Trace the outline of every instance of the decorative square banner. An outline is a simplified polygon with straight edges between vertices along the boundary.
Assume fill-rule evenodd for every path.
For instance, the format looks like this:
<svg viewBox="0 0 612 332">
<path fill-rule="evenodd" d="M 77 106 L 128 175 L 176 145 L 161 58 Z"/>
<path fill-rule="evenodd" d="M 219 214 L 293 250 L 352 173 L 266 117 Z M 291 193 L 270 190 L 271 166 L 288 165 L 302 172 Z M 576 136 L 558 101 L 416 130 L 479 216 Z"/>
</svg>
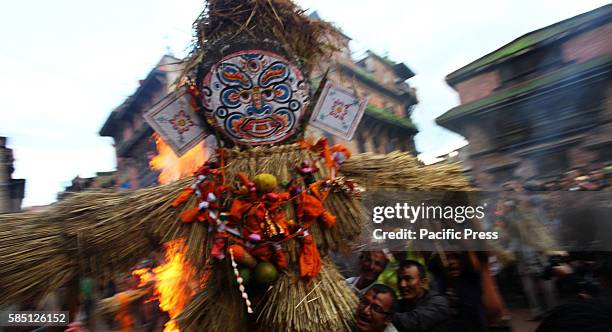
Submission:
<svg viewBox="0 0 612 332">
<path fill-rule="evenodd" d="M 184 88 L 169 94 L 143 115 L 145 119 L 161 137 L 167 144 L 169 144 L 177 156 L 181 156 L 206 138 L 209 134 L 204 131 L 202 122 L 193 109 L 191 105 L 191 95 Z"/>
<path fill-rule="evenodd" d="M 360 99 L 351 91 L 333 82 L 328 81 L 323 89 L 315 107 L 310 122 L 312 125 L 344 139 L 349 140 L 351 139 L 363 115 L 367 105 L 367 98 Z"/>
</svg>

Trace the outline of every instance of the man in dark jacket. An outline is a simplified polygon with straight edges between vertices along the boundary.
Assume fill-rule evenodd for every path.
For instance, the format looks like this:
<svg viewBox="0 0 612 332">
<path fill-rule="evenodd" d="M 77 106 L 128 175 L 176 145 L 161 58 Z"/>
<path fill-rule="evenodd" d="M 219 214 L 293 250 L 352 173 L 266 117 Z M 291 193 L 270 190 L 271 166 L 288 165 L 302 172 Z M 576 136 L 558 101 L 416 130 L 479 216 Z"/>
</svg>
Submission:
<svg viewBox="0 0 612 332">
<path fill-rule="evenodd" d="M 398 310 L 393 317 L 392 322 L 395 327 L 401 332 L 406 331 L 414 332 L 419 331 L 446 331 L 449 322 L 450 314 L 449 304 L 446 298 L 431 290 L 426 289 L 427 281 L 426 272 L 424 266 L 418 262 L 413 260 L 406 260 L 401 262 L 397 271 L 398 283 L 398 287 L 400 294 L 400 298 Z"/>
</svg>

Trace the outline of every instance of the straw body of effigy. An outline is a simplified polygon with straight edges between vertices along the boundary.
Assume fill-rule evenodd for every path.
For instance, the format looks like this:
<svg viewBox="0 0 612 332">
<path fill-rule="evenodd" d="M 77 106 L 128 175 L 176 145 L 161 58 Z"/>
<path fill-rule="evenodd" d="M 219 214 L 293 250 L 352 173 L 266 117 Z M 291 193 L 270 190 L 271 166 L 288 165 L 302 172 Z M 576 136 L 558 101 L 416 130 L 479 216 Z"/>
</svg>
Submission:
<svg viewBox="0 0 612 332">
<path fill-rule="evenodd" d="M 396 151 L 385 155 L 368 153 L 355 155 L 343 164 L 341 171 L 345 176 L 355 180 L 369 191 L 391 191 L 395 190 L 412 191 L 469 191 L 473 190 L 458 164 L 423 165 L 413 156 L 408 153 Z"/>
<path fill-rule="evenodd" d="M 265 327 L 267 331 L 313 331 L 346 330 L 353 320 L 353 310 L 356 304 L 356 298 L 332 263 L 326 262 L 318 276 L 311 280 L 300 278 L 297 270 L 300 246 L 296 239 L 284 242 L 283 247 L 288 254 L 289 270 L 282 274 L 279 280 L 272 284 L 259 303 L 254 303 L 261 311 L 257 318 L 258 326 Z M 203 289 L 186 308 L 178 320 L 181 326 L 214 330 L 222 328 L 229 331 L 244 331 L 247 327 L 246 313 L 232 275 L 226 263 L 212 263 L 208 266 L 212 272 Z M 305 161 L 313 161 L 322 171 L 318 178 L 327 177 L 323 165 L 316 162 L 319 158 L 317 153 L 301 148 L 299 144 L 271 147 L 258 147 L 246 151 L 232 150 L 225 150 L 224 155 L 226 162 L 225 173 L 227 178 L 232 178 L 242 171 L 251 177 L 261 173 L 269 173 L 275 175 L 279 181 L 287 181 L 295 176 L 295 167 Z M 322 255 L 331 250 L 339 250 L 343 245 L 348 249 L 352 240 L 358 236 L 365 220 L 365 211 L 356 199 L 343 193 L 332 193 L 326 202 L 326 208 L 339 219 L 335 228 L 323 230 L 316 222 L 309 230 L 313 236 Z M 293 209 L 288 209 L 287 213 L 292 218 Z M 302 299 L 306 300 L 295 307 Z M 237 316 L 236 310 L 243 314 Z"/>
</svg>

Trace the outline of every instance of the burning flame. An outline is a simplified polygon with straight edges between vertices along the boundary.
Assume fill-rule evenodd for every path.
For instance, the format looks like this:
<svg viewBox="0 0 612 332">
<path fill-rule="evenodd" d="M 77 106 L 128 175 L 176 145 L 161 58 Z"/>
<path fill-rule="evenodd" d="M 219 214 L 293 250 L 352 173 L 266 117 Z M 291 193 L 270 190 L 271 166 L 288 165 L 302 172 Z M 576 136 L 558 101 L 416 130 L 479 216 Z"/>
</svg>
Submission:
<svg viewBox="0 0 612 332">
<path fill-rule="evenodd" d="M 138 287 L 144 287 L 148 285 L 153 285 L 154 289 L 154 298 L 159 299 L 159 308 L 169 314 L 170 320 L 165 324 L 164 332 L 180 332 L 178 325 L 174 319 L 179 315 L 192 297 L 197 286 L 193 284 L 196 277 L 196 271 L 187 261 L 184 254 L 186 248 L 183 239 L 178 239 L 164 243 L 165 253 L 165 263 L 153 269 L 143 268 L 132 271 L 132 275 L 139 277 L 139 283 Z"/>
<path fill-rule="evenodd" d="M 152 169 L 161 171 L 158 181 L 162 184 L 167 184 L 193 174 L 206 160 L 208 156 L 208 152 L 204 144 L 204 142 L 200 143 L 180 157 L 177 157 L 171 147 L 167 144 L 156 134 L 154 134 L 158 155 L 152 158 L 149 164 Z"/>
<path fill-rule="evenodd" d="M 180 330 L 174 319 L 179 315 L 192 297 L 194 290 L 191 286 L 195 276 L 195 270 L 188 263 L 185 258 L 184 253 L 186 248 L 182 239 L 178 239 L 166 243 L 165 246 L 166 263 L 158 267 L 153 270 L 156 276 L 156 294 L 159 296 L 160 308 L 168 313 L 171 319 L 165 324 L 164 332 L 179 332 Z"/>
<path fill-rule="evenodd" d="M 139 281 L 139 283 L 138 287 L 142 287 L 146 286 L 149 282 L 155 281 L 155 276 L 150 268 L 143 268 L 132 271 L 132 275 L 137 277 Z"/>
</svg>

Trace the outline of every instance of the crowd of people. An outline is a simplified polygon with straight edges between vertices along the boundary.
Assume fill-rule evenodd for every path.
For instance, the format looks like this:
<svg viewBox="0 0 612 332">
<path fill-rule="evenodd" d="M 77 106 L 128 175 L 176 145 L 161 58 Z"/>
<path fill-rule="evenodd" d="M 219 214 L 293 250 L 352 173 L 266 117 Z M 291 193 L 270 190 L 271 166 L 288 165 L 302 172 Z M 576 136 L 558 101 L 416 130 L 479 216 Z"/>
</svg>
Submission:
<svg viewBox="0 0 612 332">
<path fill-rule="evenodd" d="M 502 190 L 524 191 L 612 191 L 612 187 L 610 183 L 612 176 L 612 166 L 609 162 L 605 164 L 598 164 L 589 168 L 585 167 L 574 168 L 568 171 L 552 177 L 536 177 L 525 180 L 512 180 L 502 184 Z"/>
<path fill-rule="evenodd" d="M 503 190 L 483 198 L 490 204 L 482 228 L 499 232 L 499 240 L 486 242 L 487 249 L 456 251 L 420 252 L 401 252 L 381 250 L 360 252 L 357 272 L 346 272 L 347 282 L 361 299 L 355 313 L 357 320 L 355 331 L 391 332 L 398 331 L 512 331 L 517 319 L 528 320 L 539 332 L 558 331 L 610 331 L 612 324 L 612 257 L 610 249 L 612 229 L 609 225 L 610 177 L 612 170 L 609 165 L 588 170 L 574 169 L 555 179 L 518 181 L 503 183 Z M 527 311 L 529 316 L 518 318 L 512 316 L 518 310 Z M 570 193 L 595 190 L 599 193 Z"/>
<path fill-rule="evenodd" d="M 419 259 L 397 259 L 408 255 L 404 252 L 364 251 L 359 258 L 359 275 L 346 279 L 349 285 L 359 297 L 359 303 L 356 309 L 356 318 L 355 331 L 364 332 L 429 331 L 510 331 L 510 326 L 502 321 L 508 320 L 511 312 L 506 309 L 503 299 L 494 300 L 495 284 L 486 279 L 487 272 L 486 255 L 482 253 L 456 252 L 435 253 Z M 608 331 L 612 323 L 612 260 L 605 259 L 598 262 L 594 270 L 598 291 L 589 295 L 583 294 L 579 298 L 568 300 L 553 308 L 543 316 L 537 331 Z M 395 277 L 389 278 L 387 271 L 391 271 Z"/>
</svg>

